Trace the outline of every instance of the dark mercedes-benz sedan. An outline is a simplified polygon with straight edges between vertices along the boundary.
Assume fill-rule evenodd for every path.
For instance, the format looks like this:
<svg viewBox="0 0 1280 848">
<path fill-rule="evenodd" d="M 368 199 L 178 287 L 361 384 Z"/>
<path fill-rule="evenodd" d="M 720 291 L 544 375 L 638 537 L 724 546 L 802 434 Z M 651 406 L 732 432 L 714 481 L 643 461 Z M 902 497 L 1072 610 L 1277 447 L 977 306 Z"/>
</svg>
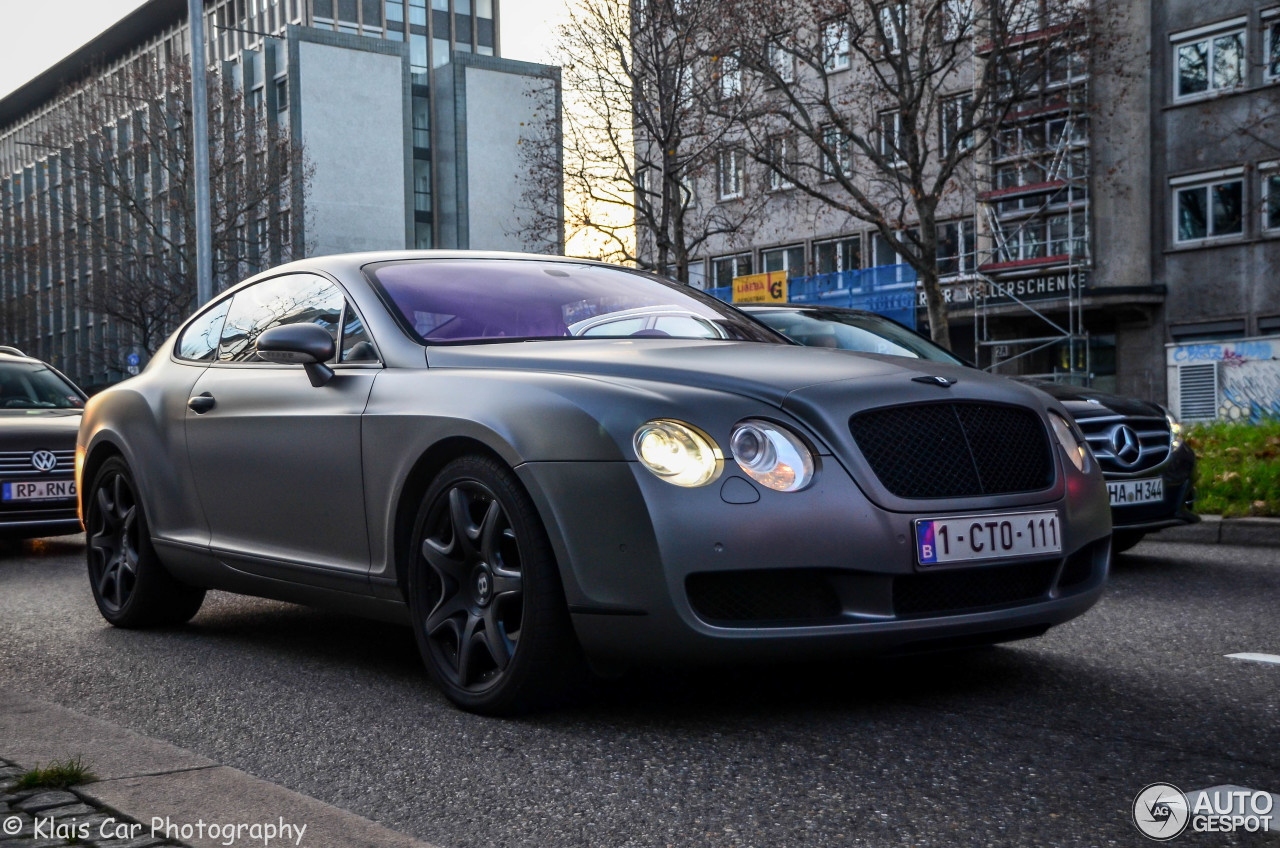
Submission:
<svg viewBox="0 0 1280 848">
<path fill-rule="evenodd" d="M 409 622 L 430 675 L 455 704 L 489 714 L 525 710 L 560 694 L 591 664 L 717 662 L 929 649 L 1034 636 L 1087 610 L 1102 593 L 1109 566 L 1110 513 L 1101 472 L 1063 405 L 1042 392 L 950 364 L 804 348 L 711 298 L 639 272 L 587 261 L 502 254 L 391 252 L 318 258 L 275 268 L 220 295 L 185 323 L 139 375 L 90 399 L 79 437 L 90 588 L 104 618 L 125 628 L 186 620 L 196 614 L 206 589 L 228 590 Z M 650 308 L 689 320 L 600 323 L 600 334 L 574 335 L 570 328 Z"/>
<path fill-rule="evenodd" d="M 1122 552 L 1136 545 L 1146 534 L 1162 528 L 1200 521 L 1193 511 L 1195 454 L 1182 438 L 1181 426 L 1168 412 L 1156 404 L 1080 387 L 1039 380 L 1023 381 L 1057 398 L 1080 426 L 1106 478 L 1114 525 L 1113 552 Z M 947 350 L 898 323 L 875 313 L 838 307 L 816 306 L 748 305 L 743 311 L 794 340 L 806 345 L 910 357 L 952 364 L 967 364 Z"/>
<path fill-rule="evenodd" d="M 63 375 L 44 362 L 24 355 L 20 350 L 0 346 L 0 538 L 19 539 L 79 532 L 74 473 L 75 442 L 86 395 Z"/>
</svg>

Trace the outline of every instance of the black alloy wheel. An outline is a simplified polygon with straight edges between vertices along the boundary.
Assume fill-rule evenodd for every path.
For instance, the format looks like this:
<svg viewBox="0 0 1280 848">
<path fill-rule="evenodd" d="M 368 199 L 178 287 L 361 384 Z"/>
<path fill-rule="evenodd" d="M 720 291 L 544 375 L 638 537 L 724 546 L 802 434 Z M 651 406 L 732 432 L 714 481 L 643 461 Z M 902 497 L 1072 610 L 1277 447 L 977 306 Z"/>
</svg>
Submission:
<svg viewBox="0 0 1280 848">
<path fill-rule="evenodd" d="M 205 592 L 178 582 L 165 569 L 152 545 L 144 511 L 132 476 L 122 458 L 114 457 L 105 462 L 98 472 L 85 502 L 86 550 L 89 577 L 94 598 L 103 617 L 117 627 L 134 627 L 182 623 L 194 616 L 202 604 Z"/>
<path fill-rule="evenodd" d="M 443 469 L 428 491 L 416 525 L 413 553 L 417 560 L 409 575 L 410 603 L 419 648 L 431 674 L 450 699 L 464 708 L 487 714 L 514 714 L 542 705 L 568 689 L 567 672 L 580 670 L 578 646 L 572 634 L 553 553 L 532 503 L 510 470 L 492 458 L 475 456 L 456 460 Z"/>
</svg>

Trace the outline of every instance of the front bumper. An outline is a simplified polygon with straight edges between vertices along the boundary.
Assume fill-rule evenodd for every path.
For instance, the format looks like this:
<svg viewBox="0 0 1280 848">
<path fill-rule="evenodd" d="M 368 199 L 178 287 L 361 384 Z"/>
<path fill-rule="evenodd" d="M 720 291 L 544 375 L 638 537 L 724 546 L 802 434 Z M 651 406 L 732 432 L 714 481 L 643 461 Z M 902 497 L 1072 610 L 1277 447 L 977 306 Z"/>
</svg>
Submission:
<svg viewBox="0 0 1280 848">
<path fill-rule="evenodd" d="M 995 642 L 1034 634 L 1083 613 L 1101 596 L 1110 556 L 1110 515 L 1098 478 L 1078 478 L 1034 509 L 1058 511 L 1063 534 L 1063 555 L 967 566 L 923 569 L 916 564 L 913 520 L 957 513 L 950 507 L 911 513 L 891 512 L 872 503 L 833 458 L 822 457 L 826 467 L 810 490 L 787 495 L 757 488 L 728 469 L 712 486 L 682 490 L 657 479 L 636 463 L 527 463 L 517 469 L 539 508 L 557 554 L 573 623 L 585 650 L 593 659 L 618 662 L 673 661 L 709 662 L 770 660 L 921 649 L 953 642 Z M 962 514 L 1026 510 L 971 500 Z"/>
</svg>

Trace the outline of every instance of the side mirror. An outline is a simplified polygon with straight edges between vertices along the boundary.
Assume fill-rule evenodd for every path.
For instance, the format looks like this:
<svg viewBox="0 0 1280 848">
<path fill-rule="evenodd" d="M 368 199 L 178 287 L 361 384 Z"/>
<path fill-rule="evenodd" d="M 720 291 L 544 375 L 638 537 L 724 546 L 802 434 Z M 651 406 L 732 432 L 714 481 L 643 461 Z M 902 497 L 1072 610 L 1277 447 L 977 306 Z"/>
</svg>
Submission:
<svg viewBox="0 0 1280 848">
<path fill-rule="evenodd" d="M 334 372 L 326 363 L 335 355 L 335 342 L 330 333 L 318 324 L 300 323 L 273 327 L 260 335 L 255 345 L 258 355 L 265 361 L 283 364 L 302 364 L 313 387 L 325 386 L 334 376 Z"/>
</svg>

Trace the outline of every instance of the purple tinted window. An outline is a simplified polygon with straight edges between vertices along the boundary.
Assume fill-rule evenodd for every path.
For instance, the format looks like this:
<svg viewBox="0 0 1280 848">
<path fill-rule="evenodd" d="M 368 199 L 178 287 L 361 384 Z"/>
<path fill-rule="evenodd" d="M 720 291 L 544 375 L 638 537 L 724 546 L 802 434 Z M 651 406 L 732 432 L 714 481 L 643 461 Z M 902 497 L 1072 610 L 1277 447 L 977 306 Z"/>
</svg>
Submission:
<svg viewBox="0 0 1280 848">
<path fill-rule="evenodd" d="M 594 337 L 669 337 L 742 340 L 775 343 L 787 342 L 721 302 L 680 285 L 620 269 L 567 262 L 485 259 L 438 259 L 379 264 L 367 269 L 406 325 L 419 340 L 428 343 Z"/>
</svg>

